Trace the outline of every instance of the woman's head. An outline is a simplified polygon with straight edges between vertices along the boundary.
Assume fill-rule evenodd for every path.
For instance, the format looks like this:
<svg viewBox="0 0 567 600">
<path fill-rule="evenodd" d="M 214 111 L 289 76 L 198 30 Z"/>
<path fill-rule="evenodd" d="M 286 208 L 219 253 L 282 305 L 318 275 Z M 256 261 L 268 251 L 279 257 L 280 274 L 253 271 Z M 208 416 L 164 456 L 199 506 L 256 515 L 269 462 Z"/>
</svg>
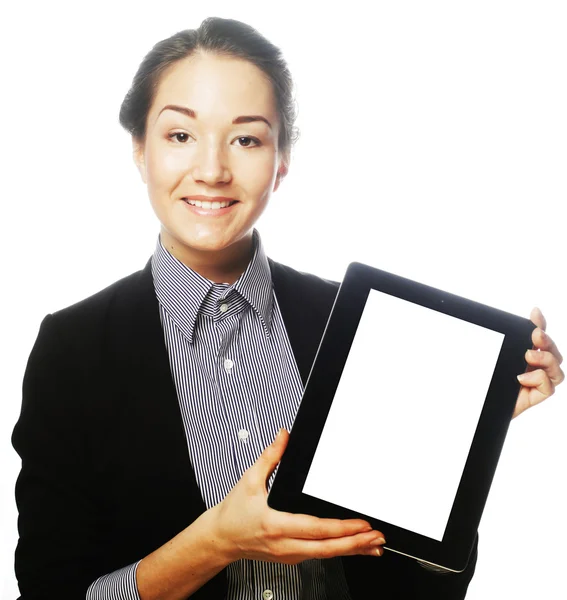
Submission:
<svg viewBox="0 0 567 600">
<path fill-rule="evenodd" d="M 214 17 L 204 19 L 199 28 L 181 31 L 157 43 L 142 61 L 121 107 L 119 119 L 122 126 L 136 139 L 143 141 L 146 131 L 146 120 L 162 75 L 175 62 L 199 52 L 246 60 L 260 69 L 270 81 L 273 87 L 280 126 L 280 133 L 278 141 L 278 150 L 284 156 L 288 155 L 299 134 L 295 125 L 296 111 L 293 95 L 293 81 L 289 70 L 280 50 L 252 27 L 239 21 Z"/>
<path fill-rule="evenodd" d="M 175 256 L 194 268 L 209 262 L 239 260 L 249 250 L 253 226 L 288 169 L 291 147 L 296 138 L 291 76 L 279 50 L 248 25 L 232 20 L 209 18 L 198 29 L 183 31 L 156 44 L 141 64 L 120 111 L 120 123 L 132 134 L 135 160 L 143 179 L 147 184 L 151 203 L 162 225 L 162 241 Z M 217 211 L 191 206 L 191 196 L 225 197 L 238 201 Z"/>
</svg>

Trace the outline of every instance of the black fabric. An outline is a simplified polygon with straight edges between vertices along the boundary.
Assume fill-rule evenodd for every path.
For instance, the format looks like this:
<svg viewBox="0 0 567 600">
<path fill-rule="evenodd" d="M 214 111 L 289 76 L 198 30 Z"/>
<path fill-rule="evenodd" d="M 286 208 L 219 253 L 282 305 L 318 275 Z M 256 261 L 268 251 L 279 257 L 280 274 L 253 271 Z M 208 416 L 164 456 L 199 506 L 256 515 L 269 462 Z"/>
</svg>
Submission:
<svg viewBox="0 0 567 600">
<path fill-rule="evenodd" d="M 159 317 L 149 261 L 144 268 L 79 303 L 48 316 L 43 320 L 24 375 L 22 410 L 12 436 L 12 444 L 22 458 L 22 467 L 16 486 L 20 537 L 15 556 L 15 566 L 22 599 L 57 598 L 61 600 L 83 599 L 90 584 L 100 576 L 139 560 L 178 534 L 205 510 L 190 463 L 186 440 Z M 344 557 L 343 562 L 353 600 L 369 597 L 463 599 L 476 562 L 476 549 L 472 560 L 463 575 L 430 573 L 410 559 L 388 553 L 383 557 Z M 306 381 L 339 286 L 269 260 L 276 295 L 302 378 Z M 217 599 L 226 596 L 226 576 L 223 570 L 191 597 L 198 599 Z"/>
</svg>

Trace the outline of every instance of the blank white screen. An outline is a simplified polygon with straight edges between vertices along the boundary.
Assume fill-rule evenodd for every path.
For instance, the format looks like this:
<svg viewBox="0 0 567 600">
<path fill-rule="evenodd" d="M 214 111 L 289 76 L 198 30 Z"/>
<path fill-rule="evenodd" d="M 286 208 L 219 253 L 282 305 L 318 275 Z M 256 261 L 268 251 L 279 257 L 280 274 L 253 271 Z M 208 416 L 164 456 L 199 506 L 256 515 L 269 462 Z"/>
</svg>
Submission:
<svg viewBox="0 0 567 600">
<path fill-rule="evenodd" d="M 303 490 L 307 494 L 441 541 L 443 536 L 465 463 L 504 338 L 503 334 L 371 289 Z"/>
</svg>

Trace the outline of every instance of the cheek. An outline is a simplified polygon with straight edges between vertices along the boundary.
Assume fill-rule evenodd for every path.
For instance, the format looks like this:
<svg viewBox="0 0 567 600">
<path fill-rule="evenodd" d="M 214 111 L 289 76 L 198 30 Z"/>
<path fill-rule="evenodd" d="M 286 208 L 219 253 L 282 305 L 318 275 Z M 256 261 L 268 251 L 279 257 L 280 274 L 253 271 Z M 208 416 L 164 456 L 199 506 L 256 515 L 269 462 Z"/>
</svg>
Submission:
<svg viewBox="0 0 567 600">
<path fill-rule="evenodd" d="M 248 189 L 256 195 L 260 195 L 271 190 L 275 182 L 277 171 L 277 165 L 272 154 L 260 160 L 253 162 L 251 161 L 244 165 L 241 173 L 243 177 L 248 183 Z"/>
<path fill-rule="evenodd" d="M 148 185 L 156 189 L 171 189 L 176 186 L 179 181 L 185 174 L 189 163 L 186 153 L 179 151 L 175 152 L 164 150 L 149 152 L 147 156 L 147 173 Z"/>
</svg>

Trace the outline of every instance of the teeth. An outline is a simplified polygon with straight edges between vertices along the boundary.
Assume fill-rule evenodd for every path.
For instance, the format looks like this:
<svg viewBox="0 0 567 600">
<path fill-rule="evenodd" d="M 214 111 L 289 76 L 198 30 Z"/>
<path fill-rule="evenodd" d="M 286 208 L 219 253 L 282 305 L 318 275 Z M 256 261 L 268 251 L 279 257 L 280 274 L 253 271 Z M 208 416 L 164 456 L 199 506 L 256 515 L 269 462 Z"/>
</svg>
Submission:
<svg viewBox="0 0 567 600">
<path fill-rule="evenodd" d="M 222 208 L 228 207 L 231 202 L 229 201 L 218 202 L 216 201 L 211 203 L 210 201 L 203 201 L 187 199 L 186 202 L 192 205 L 197 207 L 201 207 L 205 209 L 209 209 L 216 210 Z"/>
</svg>

